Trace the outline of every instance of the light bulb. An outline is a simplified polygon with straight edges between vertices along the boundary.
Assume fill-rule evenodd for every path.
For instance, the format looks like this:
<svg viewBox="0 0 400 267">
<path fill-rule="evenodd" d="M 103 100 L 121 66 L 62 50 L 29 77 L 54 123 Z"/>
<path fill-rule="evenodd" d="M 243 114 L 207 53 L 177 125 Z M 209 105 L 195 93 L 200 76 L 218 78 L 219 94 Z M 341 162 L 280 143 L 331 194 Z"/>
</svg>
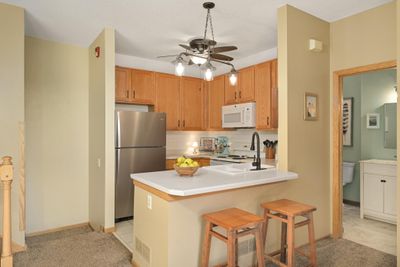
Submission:
<svg viewBox="0 0 400 267">
<path fill-rule="evenodd" d="M 213 73 L 211 69 L 209 68 L 207 68 L 204 73 L 204 78 L 206 81 L 210 81 L 213 80 Z"/>
<path fill-rule="evenodd" d="M 231 85 L 231 86 L 235 86 L 237 83 L 237 72 L 233 67 L 231 71 L 229 74 L 229 81 Z"/>
<path fill-rule="evenodd" d="M 182 62 L 183 61 L 177 61 L 177 63 L 175 65 L 175 75 L 179 76 L 183 76 L 185 68 Z"/>
</svg>

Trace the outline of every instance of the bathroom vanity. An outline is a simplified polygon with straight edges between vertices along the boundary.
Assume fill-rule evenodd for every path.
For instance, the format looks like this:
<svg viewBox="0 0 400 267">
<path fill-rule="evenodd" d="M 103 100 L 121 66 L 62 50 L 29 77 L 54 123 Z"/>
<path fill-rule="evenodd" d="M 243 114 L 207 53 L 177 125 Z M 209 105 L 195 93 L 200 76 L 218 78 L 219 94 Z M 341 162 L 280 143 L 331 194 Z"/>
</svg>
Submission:
<svg viewBox="0 0 400 267">
<path fill-rule="evenodd" d="M 360 161 L 360 217 L 362 218 L 367 217 L 391 223 L 396 224 L 396 207 L 397 161 L 393 160 L 383 160 L 372 159 Z"/>
</svg>

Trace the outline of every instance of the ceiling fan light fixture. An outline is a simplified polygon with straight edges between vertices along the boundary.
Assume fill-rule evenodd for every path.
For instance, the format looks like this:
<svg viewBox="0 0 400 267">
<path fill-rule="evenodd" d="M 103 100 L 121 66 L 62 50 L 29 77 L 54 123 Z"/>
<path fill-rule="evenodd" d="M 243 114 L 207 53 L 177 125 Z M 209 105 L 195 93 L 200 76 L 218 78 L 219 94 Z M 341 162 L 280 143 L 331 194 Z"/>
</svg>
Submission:
<svg viewBox="0 0 400 267">
<path fill-rule="evenodd" d="M 203 72 L 203 76 L 204 80 L 208 81 L 212 81 L 214 77 L 214 71 L 217 69 L 208 61 L 202 66 Z"/>
<path fill-rule="evenodd" d="M 175 66 L 175 75 L 178 76 L 183 76 L 184 74 L 185 68 L 183 59 L 180 57 L 176 59 L 173 63 Z"/>
<path fill-rule="evenodd" d="M 193 55 L 191 56 L 190 57 L 190 58 L 194 64 L 199 65 L 201 65 L 207 62 L 207 58 L 197 56 Z"/>
<path fill-rule="evenodd" d="M 229 81 L 231 85 L 231 86 L 235 86 L 237 83 L 238 75 L 237 77 L 238 73 L 235 69 L 236 68 L 232 68 L 228 76 L 229 77 Z"/>
</svg>

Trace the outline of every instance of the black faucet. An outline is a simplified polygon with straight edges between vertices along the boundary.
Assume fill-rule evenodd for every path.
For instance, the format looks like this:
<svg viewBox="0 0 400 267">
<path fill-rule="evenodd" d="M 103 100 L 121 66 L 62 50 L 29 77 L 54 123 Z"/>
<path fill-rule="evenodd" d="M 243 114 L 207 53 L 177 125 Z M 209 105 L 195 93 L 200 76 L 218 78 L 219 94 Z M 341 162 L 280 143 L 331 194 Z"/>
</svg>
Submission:
<svg viewBox="0 0 400 267">
<path fill-rule="evenodd" d="M 255 149 L 255 136 L 257 139 L 257 156 L 258 157 L 254 156 L 254 160 L 252 164 L 252 166 L 254 166 L 257 168 L 254 170 L 261 170 L 261 166 L 260 151 L 260 138 L 258 133 L 256 132 L 254 132 L 252 136 L 252 141 L 251 145 L 250 150 L 254 151 Z"/>
</svg>

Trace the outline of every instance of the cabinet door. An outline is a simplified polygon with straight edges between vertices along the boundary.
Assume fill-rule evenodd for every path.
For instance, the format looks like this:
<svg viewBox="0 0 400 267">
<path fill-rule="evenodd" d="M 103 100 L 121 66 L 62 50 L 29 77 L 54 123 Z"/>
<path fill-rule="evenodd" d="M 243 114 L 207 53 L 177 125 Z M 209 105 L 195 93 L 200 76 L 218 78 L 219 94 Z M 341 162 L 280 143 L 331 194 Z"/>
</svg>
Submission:
<svg viewBox="0 0 400 267">
<path fill-rule="evenodd" d="M 237 91 L 238 85 L 232 86 L 229 81 L 229 79 L 227 75 L 224 75 L 225 83 L 224 88 L 224 92 L 225 96 L 224 97 L 224 101 L 225 105 L 229 105 L 237 103 L 238 96 L 237 95 Z"/>
<path fill-rule="evenodd" d="M 238 94 L 238 101 L 241 102 L 248 102 L 253 101 L 255 100 L 254 79 L 254 66 L 253 66 L 246 68 L 242 69 L 239 71 L 238 82 L 238 89 L 239 87 Z"/>
<path fill-rule="evenodd" d="M 115 101 L 118 103 L 128 103 L 131 96 L 130 93 L 130 70 L 126 68 L 116 67 L 115 72 Z"/>
<path fill-rule="evenodd" d="M 182 123 L 181 128 L 185 130 L 203 130 L 203 97 L 202 80 L 197 78 L 181 77 L 181 114 Z"/>
<path fill-rule="evenodd" d="M 385 180 L 384 185 L 384 213 L 387 214 L 391 215 L 396 216 L 397 212 L 396 211 L 396 201 L 397 179 L 398 178 L 389 176 L 385 176 L 383 179 Z"/>
<path fill-rule="evenodd" d="M 208 119 L 208 128 L 211 129 L 218 130 L 222 129 L 222 107 L 224 104 L 224 100 L 225 76 L 218 76 L 214 80 L 210 82 L 209 86 L 208 97 L 209 114 Z"/>
<path fill-rule="evenodd" d="M 148 71 L 131 69 L 131 85 L 132 99 L 132 103 L 141 104 L 145 104 L 154 105 L 155 101 L 155 83 L 154 76 L 155 76 L 154 72 Z"/>
<path fill-rule="evenodd" d="M 270 62 L 265 62 L 255 66 L 255 84 L 256 106 L 256 129 L 267 129 L 271 128 L 271 66 Z"/>
<path fill-rule="evenodd" d="M 270 125 L 272 129 L 273 128 L 277 129 L 278 127 L 278 74 L 277 63 L 278 65 L 277 59 L 271 61 L 271 121 Z"/>
<path fill-rule="evenodd" d="M 156 73 L 156 105 L 155 110 L 158 112 L 165 112 L 167 120 L 167 130 L 177 130 L 181 127 L 180 114 L 180 87 L 179 83 L 180 81 L 178 77 L 174 75 Z"/>
<path fill-rule="evenodd" d="M 363 191 L 364 201 L 364 208 L 375 212 L 379 212 L 382 213 L 383 211 L 383 201 L 384 197 L 383 194 L 384 183 L 381 182 L 383 176 L 371 174 L 365 174 L 364 172 L 364 187 Z"/>
</svg>

